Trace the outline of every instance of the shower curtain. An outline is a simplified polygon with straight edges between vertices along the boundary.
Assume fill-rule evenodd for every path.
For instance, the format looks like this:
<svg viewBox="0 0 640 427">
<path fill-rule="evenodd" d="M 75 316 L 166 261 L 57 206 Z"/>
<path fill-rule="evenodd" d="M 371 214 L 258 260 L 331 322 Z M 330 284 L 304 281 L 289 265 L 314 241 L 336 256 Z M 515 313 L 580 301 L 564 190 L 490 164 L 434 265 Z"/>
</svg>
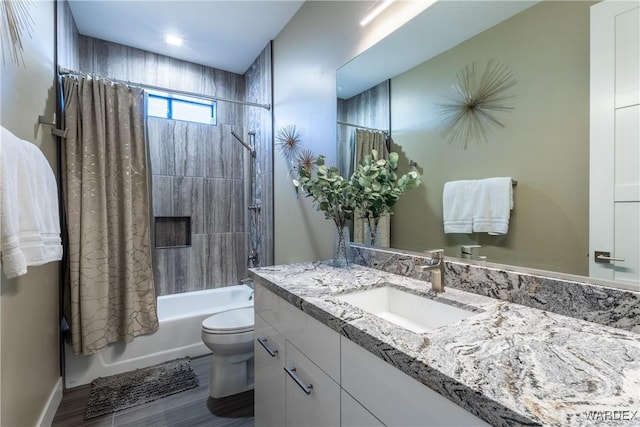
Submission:
<svg viewBox="0 0 640 427">
<path fill-rule="evenodd" d="M 76 354 L 92 354 L 117 341 L 130 342 L 134 337 L 156 331 L 158 326 L 150 244 L 150 220 L 147 161 L 144 121 L 144 90 L 102 79 L 80 76 L 64 76 L 62 80 L 64 101 L 64 125 L 68 131 L 63 144 L 63 190 L 68 230 L 68 256 L 65 289 L 65 314 L 70 324 L 73 350 Z"/>
<path fill-rule="evenodd" d="M 354 166 L 360 163 L 365 156 L 375 149 L 378 152 L 379 158 L 388 159 L 389 155 L 387 147 L 387 135 L 381 131 L 374 131 L 362 129 L 356 129 L 355 134 L 355 145 Z M 378 226 L 378 232 L 376 236 L 376 246 L 389 247 L 390 243 L 390 215 L 385 215 L 380 218 Z M 353 223 L 354 242 L 364 243 L 368 243 L 369 230 L 368 224 L 364 221 L 356 211 Z"/>
</svg>

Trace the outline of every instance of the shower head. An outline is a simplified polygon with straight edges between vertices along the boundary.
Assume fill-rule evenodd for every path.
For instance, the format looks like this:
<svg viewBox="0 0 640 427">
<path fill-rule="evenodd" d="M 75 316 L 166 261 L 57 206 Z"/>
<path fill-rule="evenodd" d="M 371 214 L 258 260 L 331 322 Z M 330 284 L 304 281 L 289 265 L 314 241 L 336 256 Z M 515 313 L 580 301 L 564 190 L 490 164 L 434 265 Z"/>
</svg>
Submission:
<svg viewBox="0 0 640 427">
<path fill-rule="evenodd" d="M 250 145 L 245 142 L 236 132 L 232 130 L 231 133 L 247 150 L 249 150 L 251 155 L 254 156 L 255 156 L 255 149 Z"/>
</svg>

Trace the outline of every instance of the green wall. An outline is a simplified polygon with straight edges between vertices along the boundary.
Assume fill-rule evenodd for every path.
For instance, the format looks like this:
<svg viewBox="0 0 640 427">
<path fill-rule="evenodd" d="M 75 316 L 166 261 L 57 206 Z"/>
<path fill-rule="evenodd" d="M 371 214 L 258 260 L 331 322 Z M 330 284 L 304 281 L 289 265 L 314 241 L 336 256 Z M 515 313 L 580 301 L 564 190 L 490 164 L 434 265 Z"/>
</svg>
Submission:
<svg viewBox="0 0 640 427">
<path fill-rule="evenodd" d="M 324 154 L 328 164 L 336 165 L 336 119 L 337 115 L 336 70 L 365 50 L 376 43 L 426 8 L 425 2 L 393 2 L 373 24 L 362 27 L 358 23 L 376 3 L 372 1 L 319 1 L 307 0 L 273 41 L 273 89 L 274 127 L 275 131 L 288 124 L 295 124 L 301 135 L 303 147 L 317 154 Z M 296 193 L 289 174 L 289 166 L 277 150 L 274 155 L 274 252 L 275 264 L 281 264 L 331 258 L 335 229 L 333 222 L 325 219 L 323 214 L 312 207 L 310 199 Z"/>
<path fill-rule="evenodd" d="M 0 426 L 13 427 L 50 425 L 62 395 L 62 384 L 59 365 L 58 270 L 60 262 L 53 262 L 30 268 L 25 275 L 8 280 L 0 270 Z M 24 63 L 14 64 L 8 55 L 0 66 L 0 124 L 18 137 L 32 143 L 41 149 L 55 172 L 56 168 L 56 142 L 47 126 L 38 124 L 38 116 L 43 115 L 51 119 L 55 113 L 54 64 L 54 2 L 49 1 L 32 2 L 28 10 L 33 27 L 31 37 L 25 32 L 22 37 Z"/>
<path fill-rule="evenodd" d="M 447 255 L 458 256 L 460 244 L 482 244 L 480 253 L 488 256 L 489 261 L 584 275 L 588 274 L 589 90 L 589 9 L 593 2 L 545 1 L 392 79 L 391 88 L 392 131 L 395 144 L 405 163 L 400 167 L 407 170 L 409 159 L 418 162 L 425 184 L 400 199 L 392 219 L 392 246 L 414 250 L 444 247 Z M 472 144 L 465 150 L 455 145 L 448 145 L 437 129 L 440 118 L 437 104 L 445 102 L 449 86 L 459 70 L 479 60 L 483 67 L 491 58 L 505 65 L 514 73 L 518 83 L 508 91 L 515 96 L 509 103 L 515 110 L 499 115 L 506 128 L 489 131 L 488 143 Z M 494 176 L 511 176 L 518 181 L 509 230 L 507 236 L 490 236 L 485 233 L 465 234 L 443 234 L 442 193 L 444 183 L 452 180 L 485 178 Z"/>
</svg>

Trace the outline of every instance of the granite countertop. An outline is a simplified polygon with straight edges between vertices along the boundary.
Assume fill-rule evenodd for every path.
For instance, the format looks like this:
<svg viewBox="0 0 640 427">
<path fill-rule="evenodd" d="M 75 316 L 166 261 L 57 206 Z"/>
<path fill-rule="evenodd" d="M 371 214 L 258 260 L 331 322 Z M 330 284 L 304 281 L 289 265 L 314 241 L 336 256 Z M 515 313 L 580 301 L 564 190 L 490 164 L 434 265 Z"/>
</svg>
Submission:
<svg viewBox="0 0 640 427">
<path fill-rule="evenodd" d="M 450 288 L 437 296 L 426 282 L 353 264 L 345 269 L 335 268 L 323 261 L 251 269 L 249 274 L 254 280 L 300 309 L 402 371 L 438 392 L 475 415 L 496 426 L 535 425 L 565 426 L 640 425 L 640 334 L 601 325 Z M 382 286 L 387 284 L 477 312 L 471 317 L 422 333 L 415 333 L 338 300 L 335 295 Z"/>
</svg>

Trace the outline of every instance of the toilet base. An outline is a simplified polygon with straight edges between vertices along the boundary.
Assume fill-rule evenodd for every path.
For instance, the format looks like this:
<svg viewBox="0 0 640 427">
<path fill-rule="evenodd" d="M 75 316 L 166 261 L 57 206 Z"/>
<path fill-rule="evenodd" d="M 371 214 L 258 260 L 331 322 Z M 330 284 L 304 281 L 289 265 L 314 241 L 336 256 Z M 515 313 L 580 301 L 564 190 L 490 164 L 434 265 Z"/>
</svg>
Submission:
<svg viewBox="0 0 640 427">
<path fill-rule="evenodd" d="M 254 388 L 254 356 L 253 352 L 238 355 L 224 356 L 213 354 L 211 365 L 209 384 L 209 395 L 213 398 L 220 398 L 244 392 Z"/>
</svg>

